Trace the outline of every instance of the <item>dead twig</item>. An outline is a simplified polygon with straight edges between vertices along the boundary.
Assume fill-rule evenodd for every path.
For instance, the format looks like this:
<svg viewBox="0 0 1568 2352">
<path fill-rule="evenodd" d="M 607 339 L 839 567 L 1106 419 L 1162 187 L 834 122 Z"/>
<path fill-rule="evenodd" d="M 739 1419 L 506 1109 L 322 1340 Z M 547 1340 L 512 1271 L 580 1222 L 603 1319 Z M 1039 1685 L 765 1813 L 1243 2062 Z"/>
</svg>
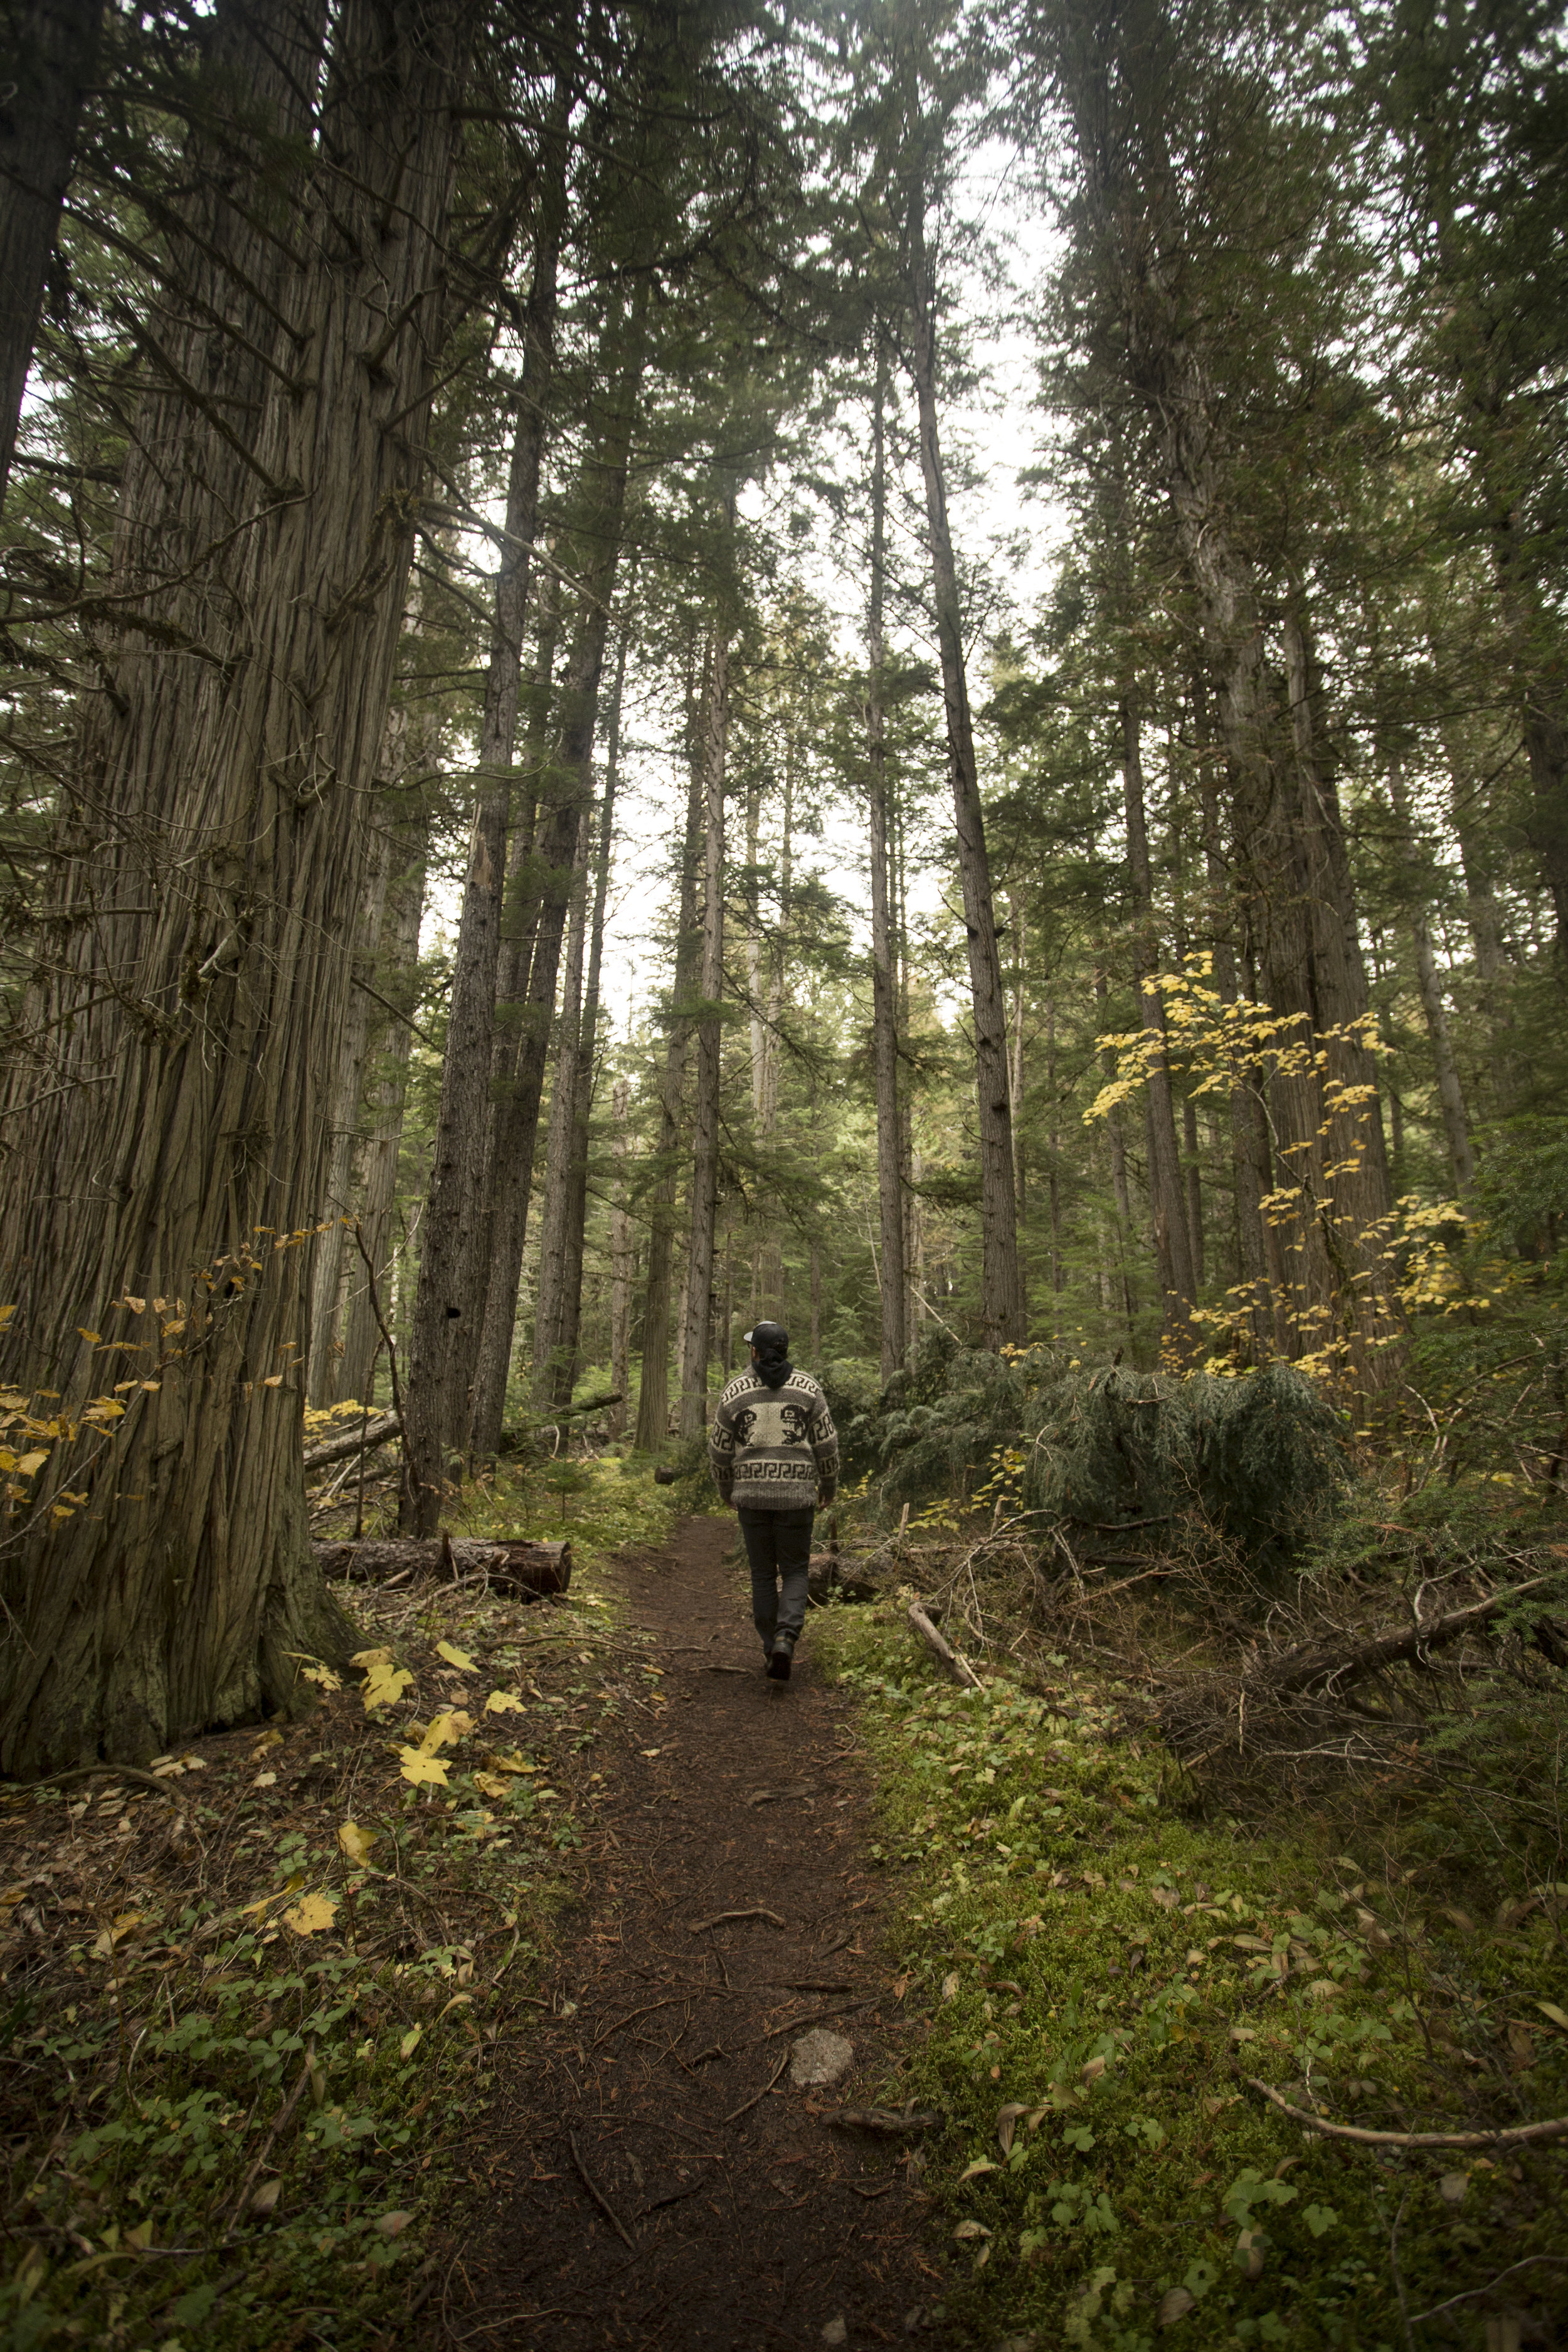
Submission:
<svg viewBox="0 0 1568 2352">
<path fill-rule="evenodd" d="M 909 1622 L 926 1643 L 950 1676 L 962 1686 L 979 1688 L 979 1678 L 964 1660 L 952 1650 L 919 1602 L 910 1602 L 907 1613 Z"/>
<path fill-rule="evenodd" d="M 277 2138 L 294 2113 L 310 2079 L 314 2066 L 315 2042 L 313 2038 L 308 2046 L 300 2070 L 293 2087 L 276 2117 L 243 2183 L 231 2214 L 227 2229 L 221 2242 L 226 2246 L 231 2242 L 250 2198 L 256 2181 Z"/>
<path fill-rule="evenodd" d="M 1472 2132 L 1407 2133 L 1373 2129 L 1331 2121 L 1291 2104 L 1282 2095 L 1257 2078 L 1247 2078 L 1248 2084 L 1290 2118 L 1326 2136 L 1359 2144 L 1418 2148 L 1471 2148 L 1490 2147 L 1568 2137 L 1568 2116 L 1524 2126 Z"/>
<path fill-rule="evenodd" d="M 1544 2263 L 1552 2266 L 1568 2268 L 1568 2258 L 1533 2253 L 1509 2266 L 1485 2285 L 1463 2292 L 1424 2312 L 1411 2315 L 1409 2326 L 1413 2327 L 1450 2310 L 1464 2303 L 1489 2294 L 1517 2273 L 1534 2265 Z"/>
<path fill-rule="evenodd" d="M 574 2164 L 588 2192 L 627 2248 L 634 2253 L 637 2252 L 637 2242 L 591 2177 L 579 2150 L 574 2134 L 568 2132 L 567 2141 Z"/>
<path fill-rule="evenodd" d="M 940 2118 L 934 2112 L 899 2112 L 878 2108 L 858 2109 L 845 2108 L 827 2117 L 838 2128 L 865 2130 L 879 2137 L 893 2137 L 915 2135 L 937 2127 Z"/>
<path fill-rule="evenodd" d="M 731 2124 L 757 2105 L 776 2084 L 790 2063 L 790 2053 L 786 2051 L 782 2055 L 773 2074 L 759 2091 L 721 2120 L 722 2125 Z"/>
<path fill-rule="evenodd" d="M 763 1918 L 782 1930 L 786 1923 L 780 1916 L 763 1906 L 757 1906 L 745 1908 L 726 1910 L 697 1922 L 689 1923 L 689 1933 L 696 1935 L 727 1921 L 742 1921 L 752 1918 Z"/>
</svg>

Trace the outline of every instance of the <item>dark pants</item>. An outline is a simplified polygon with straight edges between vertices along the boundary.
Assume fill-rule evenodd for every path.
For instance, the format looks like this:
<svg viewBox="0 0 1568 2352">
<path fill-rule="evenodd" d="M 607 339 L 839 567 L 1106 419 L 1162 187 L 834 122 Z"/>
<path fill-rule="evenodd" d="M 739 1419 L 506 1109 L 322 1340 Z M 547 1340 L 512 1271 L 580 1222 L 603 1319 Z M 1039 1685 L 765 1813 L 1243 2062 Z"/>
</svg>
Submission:
<svg viewBox="0 0 1568 2352">
<path fill-rule="evenodd" d="M 776 1635 L 793 1646 L 802 1630 L 806 1604 L 809 1565 L 815 1511 L 813 1507 L 775 1510 L 741 1507 L 737 1514 L 752 1572 L 753 1621 L 766 1654 L 771 1652 Z"/>
</svg>

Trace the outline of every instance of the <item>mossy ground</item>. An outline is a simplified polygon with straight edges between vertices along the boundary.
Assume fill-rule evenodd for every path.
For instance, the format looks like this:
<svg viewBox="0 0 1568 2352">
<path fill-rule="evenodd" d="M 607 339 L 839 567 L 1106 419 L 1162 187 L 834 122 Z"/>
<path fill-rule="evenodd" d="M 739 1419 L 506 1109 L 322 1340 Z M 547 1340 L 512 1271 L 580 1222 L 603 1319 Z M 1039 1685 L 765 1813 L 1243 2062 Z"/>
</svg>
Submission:
<svg viewBox="0 0 1568 2352">
<path fill-rule="evenodd" d="M 1331 1819 L 1205 1820 L 1159 1748 L 1121 1728 L 1118 1688 L 1069 1676 L 1027 1690 L 1005 1669 L 973 1695 L 939 1681 L 894 1606 L 832 1608 L 813 1617 L 815 1654 L 864 1700 L 863 1727 L 880 1777 L 881 1863 L 900 1880 L 895 1931 L 910 2000 L 929 2011 L 923 2054 L 886 2095 L 940 2113 L 927 2173 L 970 2273 L 947 2312 L 964 2342 L 1143 2352 L 1158 2336 L 1178 2347 L 1480 2347 L 1487 2317 L 1510 2306 L 1545 2329 L 1568 2307 L 1568 2216 L 1561 2145 L 1483 2155 L 1354 2147 L 1305 2132 L 1247 2085 L 1255 2075 L 1339 2118 L 1391 2129 L 1463 2129 L 1568 2113 L 1568 1975 L 1562 1927 L 1568 1887 L 1512 1899 L 1505 1883 L 1476 1884 L 1473 1913 L 1430 1908 L 1435 1881 L 1368 1828 L 1352 1853 Z M 1518 2264 L 1498 2294 L 1476 2294 Z"/>
<path fill-rule="evenodd" d="M 595 1727 L 614 1711 L 617 1606 L 598 1570 L 612 1551 L 668 1534 L 670 1505 L 646 1468 L 596 1464 L 560 1499 L 492 1489 L 463 1496 L 454 1526 L 556 1535 L 562 1498 L 577 1559 L 569 1596 L 529 1609 L 469 1590 L 350 1594 L 366 1639 L 413 1679 L 373 1714 L 354 1686 L 330 1693 L 308 1718 L 195 1741 L 171 1762 L 180 1803 L 103 1781 L 13 1793 L 0 1812 L 1 2096 L 10 2254 L 0 2280 L 0 2347 L 10 2352 L 70 2343 L 173 2352 L 321 2345 L 377 2352 L 418 2339 L 438 2243 L 484 2185 L 485 2117 L 517 2038 L 533 2031 L 562 1906 L 573 1896 L 596 1812 Z M 475 1726 L 442 1744 L 446 1782 L 411 1786 L 398 1762 L 427 1717 L 463 1707 Z M 517 1696 L 503 1714 L 484 1711 L 492 1686 Z"/>
</svg>

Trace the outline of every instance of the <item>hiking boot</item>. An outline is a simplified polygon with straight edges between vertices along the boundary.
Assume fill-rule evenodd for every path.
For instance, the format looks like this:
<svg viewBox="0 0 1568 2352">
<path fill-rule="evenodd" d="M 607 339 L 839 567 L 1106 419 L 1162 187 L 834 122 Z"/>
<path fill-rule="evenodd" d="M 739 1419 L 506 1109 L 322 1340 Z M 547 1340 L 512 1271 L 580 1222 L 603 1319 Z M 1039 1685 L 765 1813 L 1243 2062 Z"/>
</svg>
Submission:
<svg viewBox="0 0 1568 2352">
<path fill-rule="evenodd" d="M 794 1644 L 781 1638 L 776 1640 L 767 1662 L 766 1672 L 769 1678 L 780 1682 L 790 1680 Z"/>
</svg>

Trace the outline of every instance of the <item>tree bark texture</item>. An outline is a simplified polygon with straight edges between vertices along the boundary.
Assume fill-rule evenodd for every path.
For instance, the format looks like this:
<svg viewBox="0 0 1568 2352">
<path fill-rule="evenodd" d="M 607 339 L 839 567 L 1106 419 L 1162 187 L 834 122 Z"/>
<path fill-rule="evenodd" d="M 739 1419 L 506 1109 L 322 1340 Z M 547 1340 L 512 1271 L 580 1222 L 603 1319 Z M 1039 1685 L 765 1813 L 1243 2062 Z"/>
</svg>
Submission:
<svg viewBox="0 0 1568 2352">
<path fill-rule="evenodd" d="M 611 1384 L 620 1400 L 611 1412 L 609 1424 L 612 1437 L 624 1435 L 627 1419 L 626 1401 L 630 1386 L 631 1297 L 635 1269 L 634 1231 L 628 1208 L 629 1184 L 626 1170 L 631 1150 L 629 1128 L 630 1086 L 626 1078 L 616 1078 L 612 1090 L 613 1146 L 615 1178 L 610 1223 L 611 1283 Z"/>
<path fill-rule="evenodd" d="M 3 504 L 60 212 L 74 163 L 83 98 L 93 75 L 102 9 L 100 0 L 12 0 L 0 16 L 0 53 L 5 83 L 0 91 L 0 500 Z"/>
<path fill-rule="evenodd" d="M 1476 1168 L 1463 1088 L 1454 1052 L 1443 992 L 1423 899 L 1418 896 L 1412 898 L 1409 923 L 1419 995 L 1431 1048 L 1446 1141 L 1456 1184 L 1461 1194 L 1473 1189 Z M 1404 864 L 1419 871 L 1421 863 L 1402 764 L 1396 759 L 1389 762 L 1388 776 L 1391 803 L 1401 840 Z"/>
<path fill-rule="evenodd" d="M 908 194 L 906 219 L 911 376 L 917 400 L 921 467 L 925 490 L 935 621 L 941 657 L 950 767 L 970 974 L 980 1161 L 983 1259 L 981 1316 L 983 1344 L 993 1350 L 1025 1339 L 1026 1306 L 1017 1250 L 1005 1005 L 964 659 L 961 604 L 948 516 L 937 404 L 937 357 L 934 291 L 926 252 L 923 185 L 917 177 Z"/>
<path fill-rule="evenodd" d="M 593 800 L 592 760 L 610 613 L 622 543 L 626 495 L 645 352 L 645 295 L 639 291 L 606 358 L 619 358 L 595 446 L 584 469 L 593 521 L 584 535 L 587 557 L 580 572 L 584 593 L 560 692 L 558 740 L 553 772 L 542 777 L 532 873 L 538 898 L 527 997 L 515 1062 L 495 1106 L 490 1147 L 490 1193 L 483 1319 L 473 1384 L 471 1441 L 475 1454 L 488 1459 L 499 1444 L 516 1318 L 542 1097 L 566 914 L 582 813 Z"/>
<path fill-rule="evenodd" d="M 210 1726 L 300 1704 L 297 1655 L 338 1655 L 355 1637 L 324 1591 L 306 1528 L 300 1441 L 301 1353 L 308 1340 L 308 1233 L 321 1202 L 330 1104 L 366 861 L 364 811 L 389 700 L 426 410 L 436 371 L 458 91 L 471 26 L 464 0 L 433 0 L 415 25 L 382 0 L 351 0 L 339 18 L 316 162 L 293 227 L 304 261 L 282 289 L 290 347 L 308 357 L 292 389 L 269 379 L 254 440 L 229 660 L 205 676 L 198 703 L 169 681 L 188 732 L 177 744 L 136 722 L 160 705 L 160 672 L 186 669 L 183 653 L 136 651 L 137 689 L 100 725 L 92 798 L 111 825 L 62 829 L 70 960 L 35 1012 L 56 1047 L 64 1091 L 16 1116 L 0 1216 L 16 1310 L 4 1339 L 5 1378 L 58 1390 L 67 1430 L 40 1478 L 41 1499 L 4 1571 L 7 1636 L 0 1659 L 0 1768 L 20 1774 L 90 1759 L 142 1757 Z M 130 1364 L 145 1381 L 95 1427 L 86 1409 Z M 155 837 L 181 869 L 177 887 L 147 890 L 143 847 Z M 220 461 L 228 444 L 210 416 L 205 436 Z"/>
<path fill-rule="evenodd" d="M 886 362 L 880 352 L 873 411 L 870 574 L 868 622 L 868 677 L 865 706 L 871 902 L 872 1011 L 879 1234 L 880 1370 L 885 1382 L 902 1363 L 907 1339 L 905 1321 L 904 1206 L 900 1159 L 901 1139 L 898 1077 L 898 1008 L 890 906 L 890 837 L 884 708 L 886 526 L 887 488 L 885 414 L 888 390 Z"/>
<path fill-rule="evenodd" d="M 695 1088 L 692 1113 L 692 1167 L 679 1428 L 683 1439 L 700 1435 L 706 1425 L 719 1160 L 719 1129 L 724 926 L 724 803 L 731 705 L 729 646 L 722 621 L 715 631 L 704 731 L 702 924 Z"/>
</svg>

